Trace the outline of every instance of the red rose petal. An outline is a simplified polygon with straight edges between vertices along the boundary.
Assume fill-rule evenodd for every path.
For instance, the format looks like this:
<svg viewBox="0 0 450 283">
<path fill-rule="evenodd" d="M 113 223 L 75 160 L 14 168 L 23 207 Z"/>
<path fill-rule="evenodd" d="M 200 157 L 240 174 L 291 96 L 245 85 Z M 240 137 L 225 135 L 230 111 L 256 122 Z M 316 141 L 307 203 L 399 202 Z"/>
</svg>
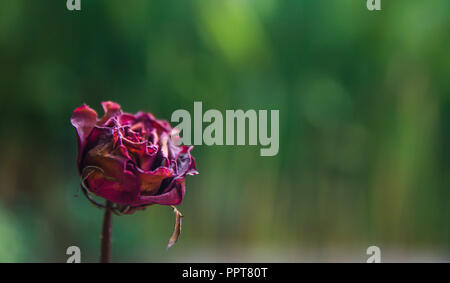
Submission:
<svg viewBox="0 0 450 283">
<path fill-rule="evenodd" d="M 78 163 L 78 167 L 80 170 L 81 156 L 84 151 L 86 145 L 86 141 L 88 137 L 94 128 L 96 124 L 97 118 L 97 112 L 85 104 L 75 109 L 71 118 L 71 123 L 76 129 L 78 137 L 78 157 L 77 159 Z"/>
</svg>

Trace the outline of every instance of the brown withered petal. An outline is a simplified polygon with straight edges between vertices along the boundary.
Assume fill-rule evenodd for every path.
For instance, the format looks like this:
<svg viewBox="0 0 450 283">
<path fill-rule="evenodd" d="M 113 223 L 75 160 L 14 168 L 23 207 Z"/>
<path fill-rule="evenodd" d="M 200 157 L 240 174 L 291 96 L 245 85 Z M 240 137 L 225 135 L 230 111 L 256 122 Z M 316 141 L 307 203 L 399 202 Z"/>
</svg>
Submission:
<svg viewBox="0 0 450 283">
<path fill-rule="evenodd" d="M 173 233 L 168 243 L 167 250 L 171 247 L 176 243 L 181 232 L 182 219 L 183 215 L 179 212 L 175 206 L 170 206 L 174 209 L 175 217 L 176 217 L 175 221 L 175 225 Z"/>
</svg>

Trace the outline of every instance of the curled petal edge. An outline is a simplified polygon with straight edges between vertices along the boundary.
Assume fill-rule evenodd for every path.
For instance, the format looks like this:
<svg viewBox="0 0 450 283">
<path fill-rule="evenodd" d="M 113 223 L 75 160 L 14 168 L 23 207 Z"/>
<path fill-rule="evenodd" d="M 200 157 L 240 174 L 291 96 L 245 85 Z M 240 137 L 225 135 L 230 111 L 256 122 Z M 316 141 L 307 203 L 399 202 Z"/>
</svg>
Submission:
<svg viewBox="0 0 450 283">
<path fill-rule="evenodd" d="M 78 168 L 81 174 L 80 164 L 82 157 L 88 138 L 95 126 L 97 122 L 97 118 L 98 116 L 95 110 L 84 104 L 83 105 L 75 109 L 72 116 L 70 120 L 72 125 L 74 126 L 77 132 L 78 148 L 78 154 L 77 158 Z"/>
</svg>

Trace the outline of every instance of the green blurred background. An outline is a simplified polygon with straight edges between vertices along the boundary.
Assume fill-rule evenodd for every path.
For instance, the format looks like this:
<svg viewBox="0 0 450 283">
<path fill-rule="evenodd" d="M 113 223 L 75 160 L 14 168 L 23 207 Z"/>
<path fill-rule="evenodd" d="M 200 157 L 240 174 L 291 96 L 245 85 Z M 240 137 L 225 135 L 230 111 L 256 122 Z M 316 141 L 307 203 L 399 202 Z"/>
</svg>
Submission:
<svg viewBox="0 0 450 283">
<path fill-rule="evenodd" d="M 65 1 L 1 0 L 0 5 L 0 91 L 1 95 L 0 162 L 0 262 L 65 262 L 67 246 L 80 246 L 82 262 L 98 260 L 102 211 L 92 206 L 80 192 L 76 164 L 76 134 L 69 121 L 73 109 L 85 102 L 101 113 L 100 101 L 117 100 L 127 112 L 151 111 L 159 118 L 169 119 L 175 109 L 193 110 L 193 101 L 203 101 L 203 109 L 280 109 L 280 151 L 276 157 L 261 157 L 256 146 L 196 146 L 193 152 L 201 175 L 187 178 L 187 194 L 180 208 L 184 215 L 182 235 L 178 243 L 166 253 L 165 247 L 173 229 L 174 217 L 170 208 L 156 206 L 130 216 L 114 217 L 113 261 L 366 261 L 366 248 L 374 244 L 381 248 L 383 261 L 450 261 L 449 154 L 450 33 L 449 0 L 382 0 L 382 11 L 368 12 L 365 0 L 236 0 L 212 1 L 82 0 L 82 11 L 67 11 Z"/>
</svg>

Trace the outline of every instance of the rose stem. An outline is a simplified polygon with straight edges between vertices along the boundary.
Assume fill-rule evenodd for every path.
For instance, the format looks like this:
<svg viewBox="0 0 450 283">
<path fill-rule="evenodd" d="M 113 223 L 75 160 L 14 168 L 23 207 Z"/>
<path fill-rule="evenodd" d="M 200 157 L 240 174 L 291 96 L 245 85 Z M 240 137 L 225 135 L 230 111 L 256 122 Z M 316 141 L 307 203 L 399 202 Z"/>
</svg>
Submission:
<svg viewBox="0 0 450 283">
<path fill-rule="evenodd" d="M 111 211 L 112 203 L 109 201 L 107 201 L 104 214 L 102 231 L 101 238 L 101 251 L 100 262 L 103 263 L 108 263 L 110 262 L 111 248 L 111 244 L 112 222 L 112 215 Z"/>
</svg>

